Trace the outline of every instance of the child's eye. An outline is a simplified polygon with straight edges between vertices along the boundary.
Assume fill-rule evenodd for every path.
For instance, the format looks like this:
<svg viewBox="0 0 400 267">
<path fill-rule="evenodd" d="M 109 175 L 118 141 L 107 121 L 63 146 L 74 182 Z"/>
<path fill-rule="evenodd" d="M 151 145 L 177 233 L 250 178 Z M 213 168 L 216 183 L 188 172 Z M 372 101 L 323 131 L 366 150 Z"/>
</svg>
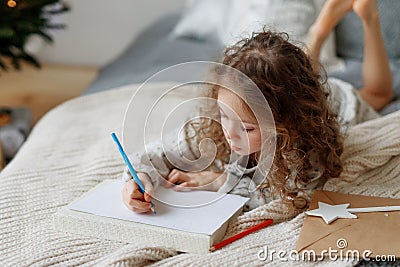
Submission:
<svg viewBox="0 0 400 267">
<path fill-rule="evenodd" d="M 241 127 L 242 132 L 243 131 L 250 132 L 254 130 L 254 128 L 247 128 Z"/>
</svg>

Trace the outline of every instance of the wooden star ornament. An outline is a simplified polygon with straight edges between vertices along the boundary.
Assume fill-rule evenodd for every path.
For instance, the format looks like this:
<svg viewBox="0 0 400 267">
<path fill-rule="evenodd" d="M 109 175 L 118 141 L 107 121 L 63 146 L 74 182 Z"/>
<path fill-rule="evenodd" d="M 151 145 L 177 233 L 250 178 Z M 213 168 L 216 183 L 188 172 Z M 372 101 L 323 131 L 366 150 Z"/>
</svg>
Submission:
<svg viewBox="0 0 400 267">
<path fill-rule="evenodd" d="M 318 202 L 318 209 L 311 210 L 304 212 L 308 215 L 313 216 L 319 216 L 328 224 L 339 218 L 357 218 L 357 216 L 351 213 L 365 212 L 396 211 L 400 211 L 400 206 L 390 206 L 376 207 L 354 208 L 348 208 L 350 204 L 346 204 L 332 205 L 321 202 Z"/>
</svg>

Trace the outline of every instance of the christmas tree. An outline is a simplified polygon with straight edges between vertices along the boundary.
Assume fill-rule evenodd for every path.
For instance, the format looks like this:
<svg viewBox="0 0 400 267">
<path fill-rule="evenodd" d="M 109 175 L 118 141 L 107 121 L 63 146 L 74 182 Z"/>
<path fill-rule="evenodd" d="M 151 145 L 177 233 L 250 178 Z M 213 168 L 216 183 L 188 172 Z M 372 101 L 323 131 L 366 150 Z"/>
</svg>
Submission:
<svg viewBox="0 0 400 267">
<path fill-rule="evenodd" d="M 46 31 L 50 29 L 57 29 L 64 28 L 66 25 L 53 23 L 50 20 L 51 16 L 63 13 L 69 10 L 68 6 L 64 2 L 57 0 L 0 0 L 0 70 L 6 70 L 11 67 L 15 69 L 21 69 L 20 60 L 24 61 L 40 68 L 39 62 L 25 50 L 25 45 L 29 37 L 36 34 L 49 43 L 53 42 L 52 38 Z"/>
</svg>

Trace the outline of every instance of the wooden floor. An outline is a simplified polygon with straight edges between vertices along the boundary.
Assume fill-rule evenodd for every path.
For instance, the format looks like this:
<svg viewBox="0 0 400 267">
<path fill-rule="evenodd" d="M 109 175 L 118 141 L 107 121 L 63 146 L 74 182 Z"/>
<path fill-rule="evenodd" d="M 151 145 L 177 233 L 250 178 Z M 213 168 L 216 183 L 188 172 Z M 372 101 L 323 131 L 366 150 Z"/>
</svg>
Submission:
<svg viewBox="0 0 400 267">
<path fill-rule="evenodd" d="M 10 71 L 8 72 L 0 71 L 0 107 L 27 107 L 31 109 L 33 116 L 33 124 L 37 122 L 46 112 L 64 101 L 71 99 L 80 95 L 94 79 L 98 73 L 98 69 L 88 67 L 57 65 L 48 65 L 43 65 L 41 69 L 37 69 L 27 65 L 23 65 L 22 71 Z M 2 154 L 0 151 L 0 171 L 2 168 Z"/>
<path fill-rule="evenodd" d="M 48 110 L 69 99 L 79 96 L 96 76 L 98 71 L 94 68 L 59 65 L 44 65 L 40 70 L 30 66 L 24 65 L 22 71 L 0 72 L 0 106 L 14 107 L 19 106 L 29 107 L 33 111 L 34 122 L 37 122 Z"/>
</svg>

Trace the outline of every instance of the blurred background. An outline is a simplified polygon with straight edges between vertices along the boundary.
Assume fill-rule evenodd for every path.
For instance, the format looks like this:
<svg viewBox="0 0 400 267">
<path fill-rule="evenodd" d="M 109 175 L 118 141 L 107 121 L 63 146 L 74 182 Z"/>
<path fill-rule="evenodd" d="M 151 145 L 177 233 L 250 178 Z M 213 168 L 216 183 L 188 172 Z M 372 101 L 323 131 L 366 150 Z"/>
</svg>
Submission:
<svg viewBox="0 0 400 267">
<path fill-rule="evenodd" d="M 116 0 L 112 1 L 98 0 L 0 0 L 0 170 L 2 163 L 10 160 L 28 136 L 31 129 L 49 110 L 70 99 L 145 81 L 158 71 L 176 64 L 195 60 L 220 61 L 224 48 L 265 28 L 287 32 L 291 41 L 302 47 L 307 40 L 308 30 L 317 17 L 326 0 L 145 0 Z M 363 34 L 361 21 L 353 11 L 345 16 L 331 33 L 321 52 L 321 62 L 330 75 L 348 82 L 358 88 L 362 87 Z M 396 99 L 381 113 L 385 114 L 400 109 L 400 29 L 400 0 L 378 0 L 382 32 L 392 67 Z M 204 70 L 191 69 L 174 77 L 168 77 L 169 81 L 177 82 L 191 73 Z"/>
<path fill-rule="evenodd" d="M 80 65 L 100 68 L 114 59 L 137 37 L 139 33 L 156 20 L 163 15 L 173 12 L 178 12 L 184 7 L 185 0 L 170 0 L 166 1 L 154 0 L 148 0 L 144 1 L 136 0 L 118 0 L 114 1 L 96 0 L 87 0 L 83 1 L 75 0 L 66 1 L 70 7 L 70 11 L 53 19 L 66 23 L 66 29 L 55 33 L 54 36 L 55 41 L 53 45 L 47 45 L 42 48 L 38 54 L 38 58 L 43 62 Z"/>
<path fill-rule="evenodd" d="M 36 109 L 33 113 L 35 123 L 49 108 L 67 99 L 81 94 L 84 89 L 93 81 L 100 69 L 117 58 L 135 39 L 143 30 L 165 14 L 180 12 L 184 4 L 184 0 L 161 1 L 157 0 L 140 1 L 136 0 L 118 0 L 114 1 L 92 0 L 80 1 L 76 0 L 58 1 L 44 1 L 38 0 L 26 1 L 0 0 L 0 55 L 7 67 L 7 71 L 0 69 L 0 106 L 26 106 Z M 58 29 L 47 28 L 42 25 L 41 30 L 52 39 L 52 42 L 34 32 L 40 28 L 37 24 L 34 29 L 14 31 L 14 35 L 19 35 L 18 44 L 23 46 L 27 53 L 42 65 L 38 70 L 29 60 L 25 60 L 18 52 L 14 59 L 19 58 L 20 70 L 15 70 L 8 55 L 9 51 L 4 49 L 10 44 L 4 42 L 3 33 L 10 28 L 33 27 L 33 21 L 44 15 L 34 14 L 38 6 L 44 8 L 65 4 L 70 10 L 57 14 L 46 15 L 50 24 L 63 25 L 64 28 Z M 22 5 L 26 11 L 19 18 L 11 15 L 18 12 Z M 10 51 L 15 50 L 15 37 Z M 56 2 L 52 4 L 46 5 L 47 2 Z M 11 18 L 6 20 L 6 14 Z"/>
<path fill-rule="evenodd" d="M 37 0 L 22 1 L 0 0 L 0 64 L 5 67 L 0 69 L 0 169 L 14 156 L 29 134 L 32 127 L 47 111 L 61 103 L 82 94 L 98 75 L 101 69 L 120 56 L 143 30 L 165 14 L 180 12 L 184 5 L 185 0 L 172 0 L 168 1 L 150 0 L 146 1 L 132 0 L 118 0 L 114 1 L 92 0 L 45 1 Z M 51 14 L 45 14 L 44 10 L 49 9 L 59 8 L 61 4 L 66 6 L 68 10 Z M 48 27 L 38 22 L 44 17 L 48 24 L 59 25 L 64 27 Z M 22 48 L 32 58 L 23 56 Z M 44 32 L 45 37 L 35 33 L 40 30 Z M 14 65 L 13 59 L 18 61 L 18 70 Z M 35 67 L 36 63 L 40 63 L 40 68 Z M 47 38 L 51 38 L 53 42 L 48 42 Z"/>
</svg>

